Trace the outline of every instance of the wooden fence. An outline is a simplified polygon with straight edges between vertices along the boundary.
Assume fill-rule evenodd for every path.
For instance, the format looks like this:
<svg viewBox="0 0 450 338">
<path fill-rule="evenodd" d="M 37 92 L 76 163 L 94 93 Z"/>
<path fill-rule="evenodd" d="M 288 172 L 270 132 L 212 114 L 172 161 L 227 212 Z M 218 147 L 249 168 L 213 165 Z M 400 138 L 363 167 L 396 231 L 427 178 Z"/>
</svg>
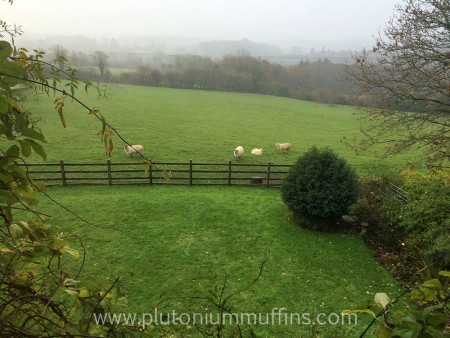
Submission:
<svg viewBox="0 0 450 338">
<path fill-rule="evenodd" d="M 408 200 L 406 196 L 407 196 L 407 192 L 400 187 L 396 185 L 389 181 L 388 190 L 398 205 L 403 205 L 407 204 Z"/>
<path fill-rule="evenodd" d="M 48 186 L 102 185 L 125 185 L 144 184 L 155 185 L 159 184 L 184 185 L 201 185 L 256 186 L 276 187 L 280 186 L 291 165 L 282 165 L 270 163 L 264 164 L 248 164 L 231 162 L 225 163 L 196 163 L 191 161 L 183 163 L 176 162 L 156 163 L 146 171 L 146 164 L 136 162 L 132 163 L 113 163 L 109 160 L 104 163 L 66 163 L 62 160 L 58 163 L 26 164 L 29 175 L 34 181 L 43 183 Z"/>
</svg>

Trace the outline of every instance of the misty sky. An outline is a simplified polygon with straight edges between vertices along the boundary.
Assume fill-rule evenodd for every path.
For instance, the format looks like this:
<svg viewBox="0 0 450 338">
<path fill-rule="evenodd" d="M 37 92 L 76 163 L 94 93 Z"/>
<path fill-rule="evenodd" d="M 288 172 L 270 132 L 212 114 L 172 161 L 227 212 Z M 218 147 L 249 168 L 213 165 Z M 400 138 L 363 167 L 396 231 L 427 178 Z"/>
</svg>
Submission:
<svg viewBox="0 0 450 338">
<path fill-rule="evenodd" d="M 317 41 L 317 46 L 340 42 L 344 45 L 351 44 L 354 48 L 373 46 L 373 36 L 382 29 L 394 12 L 395 5 L 401 3 L 401 0 L 125 0 L 14 0 L 14 5 L 10 6 L 7 1 L 3 0 L 0 3 L 0 19 L 21 25 L 26 37 L 44 34 L 115 38 L 131 36 L 174 36 L 234 40 L 249 39 L 256 42 L 269 42 L 288 40 L 304 40 Z"/>
</svg>

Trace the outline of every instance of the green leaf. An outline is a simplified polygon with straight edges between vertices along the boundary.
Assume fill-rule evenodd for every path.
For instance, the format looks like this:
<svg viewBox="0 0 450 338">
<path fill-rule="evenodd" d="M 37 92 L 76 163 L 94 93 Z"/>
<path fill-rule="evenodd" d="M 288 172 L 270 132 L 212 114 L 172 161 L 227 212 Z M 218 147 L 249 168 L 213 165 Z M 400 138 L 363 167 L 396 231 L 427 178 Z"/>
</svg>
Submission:
<svg viewBox="0 0 450 338">
<path fill-rule="evenodd" d="M 8 254 L 16 252 L 8 248 L 4 247 L 5 248 L 1 248 L 0 251 L 1 254 Z"/>
<path fill-rule="evenodd" d="M 18 201 L 15 199 L 14 194 L 9 191 L 4 189 L 0 189 L 0 194 L 1 200 L 5 201 L 8 205 L 11 205 Z"/>
<path fill-rule="evenodd" d="M 69 246 L 68 247 L 67 245 L 63 247 L 64 251 L 71 255 L 77 259 L 81 258 L 80 257 L 80 254 L 78 250 L 74 249 Z"/>
<path fill-rule="evenodd" d="M 64 293 L 65 292 L 76 298 L 78 298 L 78 292 L 73 290 L 68 289 L 64 289 Z"/>
<path fill-rule="evenodd" d="M 15 123 L 14 127 L 15 131 L 20 133 L 21 132 L 26 128 L 28 127 L 29 122 L 27 117 L 25 114 L 15 113 Z"/>
<path fill-rule="evenodd" d="M 7 78 L 9 74 L 12 77 L 10 78 L 17 77 L 21 78 L 25 76 L 25 72 L 21 65 L 17 63 L 13 62 L 8 62 L 6 63 L 0 63 L 0 73 L 3 73 Z"/>
<path fill-rule="evenodd" d="M 20 150 L 18 146 L 17 145 L 13 145 L 6 151 L 6 155 L 12 159 L 11 163 L 12 162 L 18 158 L 16 157 L 19 157 Z"/>
<path fill-rule="evenodd" d="M 38 200 L 31 195 L 33 194 L 21 194 L 20 197 L 21 201 L 22 201 L 26 203 L 31 206 L 33 206 L 38 204 Z"/>
<path fill-rule="evenodd" d="M 398 337 L 411 338 L 415 338 L 420 337 L 421 332 L 421 328 L 420 325 L 413 325 L 415 326 L 411 328 L 407 327 L 397 327 L 392 330 L 390 337 Z"/>
<path fill-rule="evenodd" d="M 30 128 L 26 128 L 21 132 L 23 136 L 28 137 L 32 139 L 41 141 L 46 142 L 45 140 L 45 136 L 40 132 L 34 129 Z"/>
<path fill-rule="evenodd" d="M 79 298 L 86 298 L 90 297 L 91 294 L 89 289 L 85 288 L 81 288 L 79 294 Z"/>
<path fill-rule="evenodd" d="M 390 332 L 390 331 L 385 325 L 381 324 L 377 326 L 376 337 L 379 338 L 387 338 L 391 337 Z"/>
<path fill-rule="evenodd" d="M 20 144 L 21 152 L 23 156 L 27 157 L 31 155 L 32 147 L 30 143 L 25 140 L 18 140 L 19 144 Z"/>
<path fill-rule="evenodd" d="M 19 238 L 23 235 L 23 231 L 21 227 L 19 225 L 15 224 L 11 224 L 9 228 L 9 230 L 13 238 Z"/>
<path fill-rule="evenodd" d="M 47 156 L 42 146 L 38 143 L 33 140 L 29 139 L 26 139 L 31 145 L 35 153 L 36 153 L 41 156 L 45 161 L 47 157 Z"/>
<path fill-rule="evenodd" d="M 0 96 L 0 115 L 3 114 L 7 113 L 9 110 L 9 104 L 6 102 L 2 96 Z"/>
<path fill-rule="evenodd" d="M 428 324 L 439 329 L 444 329 L 446 325 L 447 320 L 447 316 L 446 316 L 443 314 L 431 314 L 427 319 L 427 324 Z"/>
<path fill-rule="evenodd" d="M 12 94 L 11 88 L 10 88 L 9 84 L 7 84 L 0 76 L 0 89 L 3 89 L 7 94 L 11 96 Z"/>
<path fill-rule="evenodd" d="M 342 315 L 354 313 L 365 313 L 370 315 L 374 317 L 375 319 L 376 315 L 373 311 L 372 311 L 368 309 L 361 309 L 359 310 L 343 310 L 341 313 Z"/>
<path fill-rule="evenodd" d="M 102 127 L 102 141 L 105 136 L 105 133 L 107 124 L 106 119 L 103 115 L 101 115 Z M 105 146 L 106 148 L 106 144 L 105 142 Z"/>
<path fill-rule="evenodd" d="M 104 145 L 106 154 L 108 154 L 108 138 L 109 137 L 105 136 L 104 141 Z"/>
<path fill-rule="evenodd" d="M 449 277 L 450 279 L 450 271 L 440 271 L 439 274 L 440 275 L 447 277 Z"/>
<path fill-rule="evenodd" d="M 6 173 L 6 172 L 4 173 L 0 172 L 0 181 L 7 182 L 13 181 L 14 179 L 13 175 L 10 173 Z"/>
<path fill-rule="evenodd" d="M 23 180 L 24 182 L 28 182 L 29 180 L 27 175 L 27 171 L 25 170 L 21 167 L 17 165 L 10 165 L 9 168 L 10 171 L 13 172 L 16 176 L 17 177 Z M 30 150 L 31 152 L 31 149 Z"/>
<path fill-rule="evenodd" d="M 60 117 L 60 119 L 64 128 L 66 128 L 67 127 L 63 113 L 63 110 L 62 105 L 59 105 L 58 109 L 57 110 Z"/>
<path fill-rule="evenodd" d="M 44 184 L 37 182 L 32 183 L 34 184 L 35 189 L 39 192 L 45 192 L 46 190 L 46 186 Z"/>
<path fill-rule="evenodd" d="M 111 152 L 113 151 L 113 143 L 112 138 L 110 135 L 109 142 L 108 155 L 111 156 Z"/>
<path fill-rule="evenodd" d="M 425 287 L 435 289 L 437 288 L 438 289 L 442 288 L 442 285 L 438 279 L 430 279 L 432 280 L 428 280 L 423 283 L 423 287 Z"/>
<path fill-rule="evenodd" d="M 64 247 L 68 245 L 68 243 L 67 241 L 57 237 L 54 237 L 52 242 L 50 246 L 51 249 L 57 251 L 61 253 L 63 253 L 64 249 Z"/>
<path fill-rule="evenodd" d="M 5 134 L 7 130 L 7 128 L 4 124 L 0 124 L 0 135 Z"/>
<path fill-rule="evenodd" d="M 17 161 L 17 155 L 16 157 L 12 156 L 3 156 L 5 157 L 0 157 L 0 168 L 5 168 L 15 161 L 16 159 Z M 17 145 L 16 147 L 18 148 Z"/>
<path fill-rule="evenodd" d="M 13 50 L 12 46 L 6 41 L 2 40 L 1 42 L 0 40 L 0 61 L 4 61 L 12 54 Z"/>
<path fill-rule="evenodd" d="M 29 224 L 23 221 L 20 221 L 16 223 L 21 227 L 21 228 L 25 235 L 28 235 L 33 232 L 33 231 L 29 225 Z"/>
</svg>

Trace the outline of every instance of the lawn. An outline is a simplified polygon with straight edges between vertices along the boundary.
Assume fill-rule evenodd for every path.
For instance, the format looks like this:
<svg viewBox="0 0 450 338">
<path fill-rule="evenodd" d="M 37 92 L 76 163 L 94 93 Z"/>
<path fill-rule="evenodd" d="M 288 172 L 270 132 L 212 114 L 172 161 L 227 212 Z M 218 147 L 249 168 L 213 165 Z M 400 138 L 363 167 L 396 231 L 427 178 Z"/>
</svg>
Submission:
<svg viewBox="0 0 450 338">
<path fill-rule="evenodd" d="M 85 187 L 51 188 L 50 196 L 94 224 L 87 225 L 42 197 L 40 211 L 54 216 L 48 222 L 81 234 L 88 253 L 85 274 L 96 280 L 102 279 L 110 283 L 119 275 L 122 279 L 121 290 L 127 294 L 129 307 L 125 312 L 150 313 L 163 296 L 209 296 L 209 291 L 227 279 L 225 294 L 230 294 L 246 286 L 257 276 L 261 263 L 267 259 L 261 278 L 248 290 L 232 298 L 229 305 L 234 313 L 270 313 L 276 308 L 286 308 L 288 313 L 310 313 L 312 317 L 321 313 L 338 315 L 344 309 L 354 308 L 360 303 L 372 300 L 375 292 L 385 292 L 394 296 L 399 290 L 393 278 L 374 259 L 370 251 L 357 236 L 337 234 L 321 234 L 298 228 L 282 201 L 278 189 L 245 188 L 150 186 L 117 187 Z M 355 337 L 364 330 L 371 318 L 360 317 L 357 325 L 261 325 L 255 328 L 260 337 L 319 337 Z M 206 312 L 206 302 L 184 301 L 165 302 L 159 310 L 164 313 L 193 311 Z"/>
<path fill-rule="evenodd" d="M 371 173 L 374 169 L 395 170 L 405 167 L 406 162 L 419 162 L 415 153 L 382 161 L 369 153 L 357 156 L 341 142 L 344 137 L 352 138 L 359 135 L 359 122 L 354 115 L 355 109 L 348 106 L 334 106 L 265 95 L 199 91 L 117 85 L 113 84 L 108 99 L 97 100 L 94 91 L 88 97 L 81 91 L 78 97 L 91 108 L 97 107 L 126 140 L 133 144 L 142 144 L 145 149 L 145 155 L 156 162 L 184 162 L 189 161 L 224 162 L 234 160 L 233 149 L 240 144 L 247 150 L 241 163 L 262 163 L 291 164 L 311 146 L 330 147 L 346 159 L 361 174 Z M 107 158 L 97 133 L 101 128 L 101 123 L 80 106 L 68 99 L 65 103 L 65 116 L 67 128 L 63 128 L 51 100 L 43 98 L 38 102 L 33 101 L 30 95 L 23 105 L 37 115 L 48 139 L 48 162 L 105 162 Z M 110 159 L 114 162 L 130 161 L 122 150 L 124 143 L 115 136 L 115 148 Z M 276 142 L 291 142 L 292 150 L 290 154 L 280 154 L 275 147 Z M 262 156 L 250 155 L 251 148 L 266 148 L 266 153 Z"/>
</svg>

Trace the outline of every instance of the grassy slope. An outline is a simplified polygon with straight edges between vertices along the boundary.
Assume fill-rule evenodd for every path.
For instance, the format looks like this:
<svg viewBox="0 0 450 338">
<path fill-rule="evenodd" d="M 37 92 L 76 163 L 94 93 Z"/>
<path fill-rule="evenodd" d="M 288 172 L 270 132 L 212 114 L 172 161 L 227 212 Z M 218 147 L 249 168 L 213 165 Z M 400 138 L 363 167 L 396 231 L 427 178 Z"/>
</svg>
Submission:
<svg viewBox="0 0 450 338">
<path fill-rule="evenodd" d="M 88 266 L 95 279 L 105 278 L 111 281 L 118 275 L 125 279 L 122 288 L 129 295 L 130 312 L 150 312 L 161 296 L 208 295 L 208 291 L 228 277 L 228 294 L 244 286 L 257 276 L 259 265 L 268 258 L 262 278 L 249 290 L 234 298 L 231 303 L 233 311 L 248 313 L 270 313 L 273 308 L 286 307 L 290 313 L 309 313 L 314 316 L 320 313 L 336 313 L 370 300 L 375 292 L 387 292 L 392 295 L 398 291 L 395 282 L 375 261 L 369 251 L 359 239 L 338 234 L 319 234 L 301 229 L 292 221 L 290 213 L 282 202 L 278 190 L 268 189 L 248 188 L 141 186 L 137 187 L 113 187 L 57 188 L 51 190 L 52 196 L 84 217 L 95 223 L 96 227 L 81 225 L 78 230 L 88 251 Z M 363 331 L 370 318 L 361 318 L 358 326 L 327 325 L 321 326 L 262 326 L 257 329 L 262 337 L 313 337 L 315 332 L 321 332 L 321 337 L 356 336 Z M 81 223 L 73 217 L 44 200 L 40 209 L 55 216 L 51 223 Z M 176 302 L 162 308 L 160 312 L 187 311 Z M 197 308 L 196 312 L 204 312 L 204 307 Z"/>
<path fill-rule="evenodd" d="M 260 95 L 219 92 L 211 92 L 128 86 L 114 86 L 108 100 L 96 101 L 94 93 L 87 97 L 80 93 L 80 98 L 91 107 L 98 106 L 109 122 L 131 143 L 144 145 L 146 155 L 156 162 L 173 161 L 185 162 L 190 159 L 197 161 L 224 162 L 233 159 L 233 149 L 241 144 L 247 151 L 242 163 L 293 163 L 299 155 L 313 145 L 329 146 L 348 160 L 361 174 L 376 166 L 394 167 L 403 165 L 408 160 L 415 160 L 412 156 L 380 161 L 369 154 L 357 157 L 340 142 L 344 136 L 351 138 L 358 134 L 359 124 L 354 115 L 354 108 L 345 106 L 332 106 L 277 97 Z M 24 103 L 30 110 L 38 112 L 44 121 L 42 125 L 52 148 L 48 148 L 49 161 L 54 162 L 63 159 L 68 162 L 105 161 L 106 157 L 96 133 L 102 126 L 80 106 L 67 101 L 65 106 L 68 129 L 63 129 L 56 113 L 50 103 L 34 103 L 30 101 Z M 124 143 L 115 137 L 115 151 L 112 155 L 112 161 L 129 161 L 122 150 Z M 292 152 L 288 155 L 278 153 L 274 145 L 277 142 L 289 142 L 293 145 Z M 251 148 L 266 147 L 266 155 L 259 157 L 250 155 Z"/>
<path fill-rule="evenodd" d="M 88 259 L 90 274 L 112 278 L 119 275 L 125 278 L 124 287 L 130 298 L 130 311 L 149 312 L 161 295 L 204 294 L 216 283 L 222 283 L 224 276 L 228 276 L 230 293 L 245 285 L 257 275 L 259 264 L 269 257 L 262 279 L 250 290 L 235 298 L 232 304 L 235 311 L 270 313 L 274 307 L 286 307 L 290 312 L 331 313 L 354 307 L 378 291 L 394 292 L 394 282 L 382 268 L 376 264 L 367 248 L 358 239 L 337 235 L 318 234 L 300 229 L 289 219 L 290 215 L 281 201 L 278 190 L 207 187 L 114 187 L 51 189 L 52 196 L 101 227 L 79 226 L 89 252 Z M 311 145 L 330 146 L 343 156 L 362 173 L 379 163 L 372 156 L 356 157 L 339 142 L 343 136 L 353 136 L 359 128 L 351 107 L 337 107 L 268 96 L 215 92 L 207 92 L 125 86 L 115 86 L 108 100 L 95 101 L 94 96 L 80 98 L 90 106 L 98 106 L 108 119 L 130 142 L 144 144 L 147 155 L 155 161 L 233 161 L 232 151 L 239 144 L 247 148 L 247 155 L 240 161 L 250 163 L 259 162 L 292 163 Z M 38 113 L 49 142 L 47 148 L 50 161 L 96 162 L 106 160 L 96 133 L 102 126 L 79 105 L 66 103 L 67 129 L 63 129 L 51 104 L 41 103 L 25 102 L 29 109 Z M 287 337 L 312 336 L 317 330 L 324 336 L 355 336 L 364 329 L 367 319 L 356 327 L 331 326 L 303 327 L 260 327 L 262 337 L 280 336 L 283 331 Z M 78 222 L 65 213 L 44 202 L 42 211 L 54 215 L 54 224 Z M 292 142 L 293 149 L 291 154 L 279 154 L 273 144 L 277 142 Z M 267 153 L 262 157 L 252 157 L 249 153 L 252 147 L 266 147 Z M 129 161 L 121 149 L 116 149 L 112 156 L 112 161 Z M 387 166 L 401 165 L 403 159 L 386 161 Z M 121 142 L 116 138 L 116 148 L 122 148 Z"/>
</svg>

